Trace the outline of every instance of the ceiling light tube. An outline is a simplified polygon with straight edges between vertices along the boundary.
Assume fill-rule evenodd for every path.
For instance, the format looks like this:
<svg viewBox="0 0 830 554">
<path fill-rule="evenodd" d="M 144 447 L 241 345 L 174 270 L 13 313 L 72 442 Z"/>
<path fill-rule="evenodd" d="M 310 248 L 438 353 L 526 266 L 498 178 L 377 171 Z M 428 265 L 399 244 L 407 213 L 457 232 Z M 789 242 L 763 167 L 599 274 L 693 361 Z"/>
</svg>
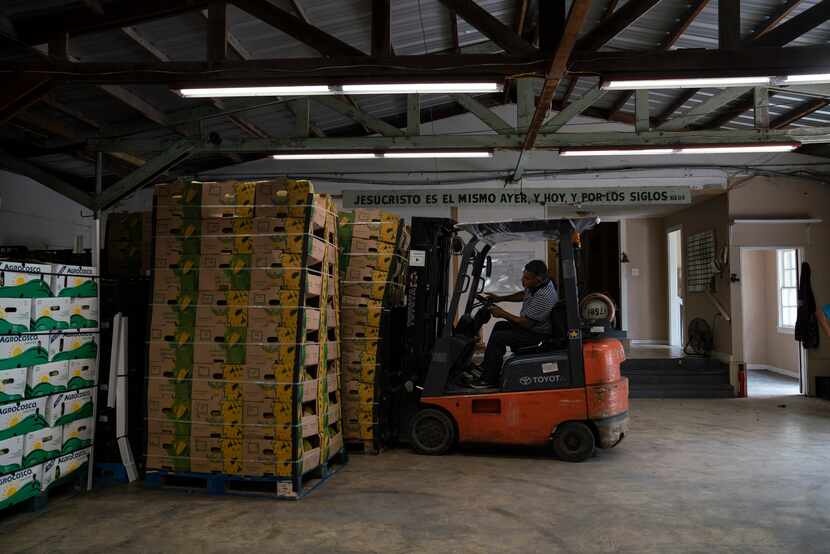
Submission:
<svg viewBox="0 0 830 554">
<path fill-rule="evenodd" d="M 717 154 L 740 153 L 773 153 L 782 152 L 780 153 L 790 152 L 799 147 L 799 144 L 791 143 L 785 144 L 768 144 L 746 145 L 691 146 L 686 146 L 678 149 L 678 153 L 683 154 Z"/>
<path fill-rule="evenodd" d="M 432 152 L 403 151 L 399 152 L 384 152 L 381 157 L 396 159 L 434 159 L 441 158 L 445 159 L 452 158 L 492 158 L 494 154 L 490 151 L 446 151 Z"/>
<path fill-rule="evenodd" d="M 204 98 L 237 97 L 276 96 L 301 95 L 329 95 L 333 93 L 328 85 L 305 85 L 301 86 L 264 86 L 230 87 L 188 88 L 179 89 L 177 93 L 186 98 Z"/>
<path fill-rule="evenodd" d="M 671 154 L 676 151 L 672 148 L 655 148 L 633 149 L 566 149 L 564 148 L 559 151 L 559 156 L 615 156 L 638 155 L 658 155 Z"/>
<path fill-rule="evenodd" d="M 338 88 L 345 94 L 398 94 L 419 93 L 423 94 L 434 93 L 484 93 L 501 92 L 503 88 L 502 84 L 497 82 L 440 82 L 438 83 L 385 83 L 363 84 L 345 84 Z"/>
<path fill-rule="evenodd" d="M 826 73 L 822 74 L 812 74 L 790 75 L 776 81 L 776 84 L 786 85 L 799 84 L 813 84 L 830 83 L 830 73 Z"/>
<path fill-rule="evenodd" d="M 316 153 L 302 153 L 276 154 L 272 156 L 273 159 L 280 160 L 337 160 L 360 159 L 372 159 L 380 156 L 372 152 L 318 152 Z"/>
<path fill-rule="evenodd" d="M 757 86 L 771 85 L 773 80 L 770 76 L 755 76 L 753 77 L 729 77 L 707 78 L 679 78 L 657 79 L 610 79 L 601 83 L 601 90 L 626 90 L 649 89 L 699 88 L 714 87 Z"/>
</svg>

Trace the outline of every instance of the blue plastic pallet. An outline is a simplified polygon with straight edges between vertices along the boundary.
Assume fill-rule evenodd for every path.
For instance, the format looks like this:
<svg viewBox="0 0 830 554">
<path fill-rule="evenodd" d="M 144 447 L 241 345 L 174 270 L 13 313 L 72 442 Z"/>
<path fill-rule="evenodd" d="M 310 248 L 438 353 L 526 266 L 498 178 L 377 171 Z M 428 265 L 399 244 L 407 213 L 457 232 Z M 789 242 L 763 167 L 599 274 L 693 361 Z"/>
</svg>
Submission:
<svg viewBox="0 0 830 554">
<path fill-rule="evenodd" d="M 347 454 L 344 448 L 327 461 L 303 476 L 298 487 L 294 479 L 285 477 L 255 476 L 240 476 L 215 473 L 206 473 L 163 470 L 147 470 L 144 479 L 144 487 L 154 489 L 183 490 L 190 492 L 199 492 L 209 495 L 231 495 L 268 497 L 280 499 L 297 500 L 306 496 L 344 467 L 347 461 Z"/>
</svg>

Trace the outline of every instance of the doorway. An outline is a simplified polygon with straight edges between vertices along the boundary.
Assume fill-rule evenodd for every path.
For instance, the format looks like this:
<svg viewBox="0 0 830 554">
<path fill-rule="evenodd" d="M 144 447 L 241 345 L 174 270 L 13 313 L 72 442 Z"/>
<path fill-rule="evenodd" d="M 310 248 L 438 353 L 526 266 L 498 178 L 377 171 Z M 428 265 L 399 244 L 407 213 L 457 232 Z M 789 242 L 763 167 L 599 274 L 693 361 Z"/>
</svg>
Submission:
<svg viewBox="0 0 830 554">
<path fill-rule="evenodd" d="M 682 228 L 674 228 L 667 231 L 668 287 L 668 300 L 669 346 L 677 348 L 683 348 L 683 287 L 682 278 L 683 274 L 682 259 Z"/>
<path fill-rule="evenodd" d="M 742 324 L 743 358 L 746 365 L 747 387 L 747 396 L 778 396 L 797 395 L 801 393 L 802 355 L 800 343 L 794 340 L 794 330 L 797 308 L 797 293 L 800 256 L 797 248 L 741 248 L 741 273 L 740 282 L 743 311 Z"/>
</svg>

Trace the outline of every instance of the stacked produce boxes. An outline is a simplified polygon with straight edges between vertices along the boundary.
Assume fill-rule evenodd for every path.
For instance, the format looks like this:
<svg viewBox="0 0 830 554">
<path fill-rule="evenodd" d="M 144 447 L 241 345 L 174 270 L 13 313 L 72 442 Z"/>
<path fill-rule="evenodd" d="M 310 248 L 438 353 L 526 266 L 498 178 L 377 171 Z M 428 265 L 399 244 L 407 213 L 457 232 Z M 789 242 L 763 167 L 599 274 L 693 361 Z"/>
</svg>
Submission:
<svg viewBox="0 0 830 554">
<path fill-rule="evenodd" d="M 152 229 L 152 212 L 114 212 L 107 215 L 104 256 L 107 276 L 130 277 L 146 276 L 151 269 Z"/>
<path fill-rule="evenodd" d="M 390 348 L 390 313 L 393 308 L 404 304 L 406 266 L 408 258 L 409 232 L 403 221 L 396 215 L 378 210 L 357 209 L 340 214 L 341 275 L 341 365 L 343 373 L 343 412 L 345 440 L 351 445 L 362 448 L 365 452 L 377 453 L 383 445 L 386 415 L 385 376 L 388 367 L 401 353 Z"/>
<path fill-rule="evenodd" d="M 283 179 L 259 182 L 177 182 L 156 187 L 156 222 L 152 311 L 149 348 L 147 468 L 179 472 L 216 473 L 232 476 L 271 477 L 283 484 L 278 491 L 286 496 L 302 496 L 304 479 L 313 470 L 325 471 L 331 459 L 342 451 L 337 364 L 337 215 L 330 197 L 314 193 L 310 182 Z"/>
<path fill-rule="evenodd" d="M 0 261 L 0 510 L 44 493 L 53 485 L 86 465 L 90 458 L 94 434 L 94 389 L 97 377 L 98 313 L 98 292 L 96 271 L 91 267 Z"/>
</svg>

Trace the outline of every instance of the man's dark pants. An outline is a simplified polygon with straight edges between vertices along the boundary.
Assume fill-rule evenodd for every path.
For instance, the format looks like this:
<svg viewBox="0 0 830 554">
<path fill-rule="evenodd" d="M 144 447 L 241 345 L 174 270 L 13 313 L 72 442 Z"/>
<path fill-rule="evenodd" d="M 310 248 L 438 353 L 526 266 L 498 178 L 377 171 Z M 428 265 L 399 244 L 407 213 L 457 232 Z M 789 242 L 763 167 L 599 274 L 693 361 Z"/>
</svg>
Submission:
<svg viewBox="0 0 830 554">
<path fill-rule="evenodd" d="M 496 385 L 507 345 L 513 350 L 518 348 L 537 345 L 545 336 L 525 329 L 504 320 L 495 324 L 486 347 L 484 359 L 481 367 L 483 371 L 482 381 Z"/>
</svg>

